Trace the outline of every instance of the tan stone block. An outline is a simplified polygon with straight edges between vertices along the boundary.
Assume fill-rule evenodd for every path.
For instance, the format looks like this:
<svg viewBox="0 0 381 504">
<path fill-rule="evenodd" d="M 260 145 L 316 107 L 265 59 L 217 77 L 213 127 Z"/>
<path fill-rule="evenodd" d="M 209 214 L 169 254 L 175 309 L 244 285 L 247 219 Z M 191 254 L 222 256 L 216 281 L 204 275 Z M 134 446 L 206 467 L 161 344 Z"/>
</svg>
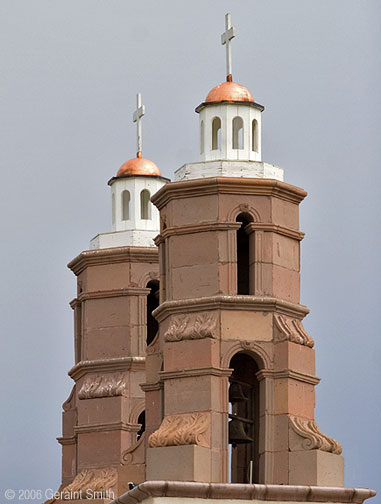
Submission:
<svg viewBox="0 0 381 504">
<path fill-rule="evenodd" d="M 228 483 L 229 479 L 228 456 L 228 449 L 217 449 L 215 450 L 211 450 L 211 476 L 210 483 Z"/>
<path fill-rule="evenodd" d="M 231 255 L 229 233 L 229 231 L 214 231 L 217 238 L 218 250 L 218 261 L 221 263 L 231 263 L 234 259 Z"/>
<path fill-rule="evenodd" d="M 120 430 L 84 433 L 78 433 L 78 438 L 77 461 L 78 467 L 77 472 L 89 468 L 102 468 L 115 465 L 119 465 L 121 453 L 131 445 L 131 434 Z"/>
<path fill-rule="evenodd" d="M 228 443 L 228 413 L 211 412 L 211 425 L 210 430 L 211 442 L 211 446 L 213 450 L 224 450 Z"/>
<path fill-rule="evenodd" d="M 257 266 L 260 270 L 260 272 L 262 288 L 263 295 L 268 296 L 274 296 L 273 289 L 273 264 L 261 263 Z"/>
<path fill-rule="evenodd" d="M 299 272 L 300 268 L 300 259 L 299 255 L 300 243 L 298 240 L 281 235 L 280 234 L 272 233 L 273 237 L 273 258 L 272 262 L 275 264 L 285 268 Z"/>
<path fill-rule="evenodd" d="M 159 379 L 159 373 L 162 367 L 162 357 L 161 353 L 154 353 L 146 356 L 146 383 L 156 383 Z"/>
<path fill-rule="evenodd" d="M 72 482 L 76 474 L 76 444 L 74 443 L 72 444 L 66 444 L 62 446 L 62 484 L 66 486 L 67 485 Z"/>
<path fill-rule="evenodd" d="M 130 343 L 129 341 L 134 331 L 129 330 L 126 326 L 118 326 L 120 327 L 90 328 L 85 330 L 83 336 L 84 345 L 83 346 L 83 359 L 88 360 L 97 360 L 105 358 L 115 358 L 130 355 L 129 347 Z"/>
<path fill-rule="evenodd" d="M 344 487 L 344 461 L 343 457 L 335 454 L 318 450 L 289 452 L 289 484 L 300 485 L 308 485 L 331 486 Z"/>
<path fill-rule="evenodd" d="M 295 230 L 299 230 L 299 209 L 298 204 L 287 201 L 277 198 L 272 198 L 271 203 L 272 203 L 271 208 L 272 211 L 271 220 L 272 223 L 283 226 L 288 227 Z"/>
<path fill-rule="evenodd" d="M 211 456 L 210 449 L 201 446 L 193 445 L 183 445 L 181 446 L 171 446 L 147 449 L 147 472 L 146 474 L 147 480 L 165 480 L 211 482 Z"/>
<path fill-rule="evenodd" d="M 137 398 L 144 398 L 144 393 L 142 389 L 141 388 L 141 384 L 146 382 L 146 378 L 144 369 L 140 371 L 135 371 L 131 372 L 130 379 L 129 378 L 130 388 L 130 397 Z"/>
<path fill-rule="evenodd" d="M 309 419 L 314 419 L 314 411 L 315 401 L 314 386 L 297 380 L 285 378 L 286 379 L 276 379 L 274 382 L 274 414 L 288 414 Z"/>
<path fill-rule="evenodd" d="M 70 437 L 74 435 L 74 425 L 76 425 L 77 417 L 77 413 L 76 409 L 71 409 L 62 413 L 62 432 L 63 437 Z"/>
<path fill-rule="evenodd" d="M 88 292 L 88 268 L 87 268 L 79 274 L 77 278 L 77 296 L 82 292 Z"/>
<path fill-rule="evenodd" d="M 159 429 L 162 421 L 162 397 L 161 390 L 155 390 L 151 391 L 146 391 L 145 395 L 145 399 L 146 419 L 150 424 L 146 424 L 146 436 L 148 440 L 150 434 Z"/>
<path fill-rule="evenodd" d="M 233 291 L 236 295 L 236 285 L 234 285 L 234 290 L 233 290 L 231 269 L 232 267 L 231 263 L 218 263 L 218 294 L 228 295 L 232 295 Z M 232 266 L 235 267 L 237 266 Z"/>
<path fill-rule="evenodd" d="M 93 328 L 116 327 L 125 325 L 129 323 L 131 315 L 128 309 L 128 303 L 127 296 L 123 296 L 119 297 L 115 297 L 102 299 L 91 299 L 82 304 L 85 305 L 85 323 L 88 328 Z"/>
<path fill-rule="evenodd" d="M 260 258 L 260 262 L 272 264 L 270 263 L 273 263 L 273 233 L 269 232 L 263 232 L 262 235 L 262 248 L 259 254 L 257 250 L 257 256 L 261 257 Z"/>
<path fill-rule="evenodd" d="M 129 263 L 120 263 L 116 264 L 107 264 L 88 267 L 87 286 L 86 292 L 91 292 L 107 290 L 119 289 L 127 287 L 129 284 Z"/>
<path fill-rule="evenodd" d="M 187 299 L 196 297 L 209 296 L 215 295 L 219 293 L 218 276 L 218 264 L 210 264 L 206 265 L 200 265 L 188 267 L 172 268 L 171 271 L 171 278 L 170 282 L 172 295 L 170 299 Z"/>
<path fill-rule="evenodd" d="M 227 405 L 227 398 L 224 397 L 223 392 L 225 388 L 223 385 L 223 378 L 207 375 L 205 376 L 191 376 L 182 378 L 166 379 L 164 383 L 165 411 L 165 415 L 201 411 L 216 411 L 222 412 L 226 411 Z"/>
<path fill-rule="evenodd" d="M 204 196 L 194 196 L 191 198 L 177 199 L 171 202 L 172 219 L 171 226 L 179 226 L 197 224 L 205 222 L 212 222 L 216 221 L 218 213 L 218 195 L 206 195 Z"/>
<path fill-rule="evenodd" d="M 299 303 L 300 299 L 300 276 L 298 272 L 287 269 L 276 265 L 272 265 L 273 296 L 290 301 L 295 303 Z"/>
<path fill-rule="evenodd" d="M 248 311 L 241 311 L 225 310 L 221 312 L 221 339 L 232 340 L 271 341 L 273 338 L 273 317 L 268 313 Z"/>
<path fill-rule="evenodd" d="M 283 452 L 267 452 L 261 456 L 260 461 L 260 467 L 262 466 L 261 461 L 263 461 L 265 457 L 271 457 L 273 460 L 273 479 L 272 483 L 282 485 L 280 484 L 285 484 L 285 485 L 289 484 L 289 467 L 288 452 L 287 451 Z"/>
<path fill-rule="evenodd" d="M 214 264 L 219 261 L 218 252 L 218 238 L 216 233 L 212 231 L 208 232 L 200 232 L 196 234 L 187 234 L 171 236 L 169 242 L 169 253 L 171 260 L 171 268 L 199 265 Z"/>
<path fill-rule="evenodd" d="M 289 369 L 300 373 L 304 373 L 312 375 L 315 375 L 315 352 L 313 349 L 303 345 L 297 344 L 292 342 L 284 341 L 274 346 L 274 370 L 282 370 Z"/>
<path fill-rule="evenodd" d="M 219 344 L 217 340 L 212 338 L 203 338 L 205 339 L 193 340 L 186 340 L 175 342 L 167 342 L 164 348 L 164 371 L 173 371 L 185 369 L 208 367 L 212 366 L 217 367 L 219 366 Z"/>
<path fill-rule="evenodd" d="M 118 422 L 122 421 L 122 396 L 110 397 L 78 400 L 78 425 L 99 424 Z"/>
<path fill-rule="evenodd" d="M 289 449 L 289 420 L 287 415 L 273 415 L 273 429 L 272 450 L 277 451 L 287 452 Z"/>
</svg>

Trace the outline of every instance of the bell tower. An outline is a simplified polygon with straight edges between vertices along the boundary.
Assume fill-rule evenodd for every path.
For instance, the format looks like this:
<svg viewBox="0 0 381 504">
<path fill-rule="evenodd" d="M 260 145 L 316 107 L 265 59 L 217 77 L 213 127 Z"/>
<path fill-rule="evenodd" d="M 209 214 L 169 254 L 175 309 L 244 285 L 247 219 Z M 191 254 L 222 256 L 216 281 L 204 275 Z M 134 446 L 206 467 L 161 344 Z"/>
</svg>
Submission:
<svg viewBox="0 0 381 504">
<path fill-rule="evenodd" d="M 147 480 L 170 480 L 217 483 L 261 483 L 265 484 L 343 486 L 343 461 L 340 443 L 321 432 L 314 418 L 316 377 L 314 343 L 303 327 L 302 321 L 309 311 L 300 301 L 300 244 L 304 235 L 299 226 L 299 205 L 307 195 L 304 190 L 284 182 L 282 169 L 261 160 L 261 114 L 264 109 L 245 87 L 233 81 L 231 69 L 231 40 L 236 35 L 228 14 L 222 42 L 227 47 L 227 81 L 214 87 L 196 110 L 200 117 L 200 160 L 177 169 L 175 181 L 162 187 L 152 199 L 160 212 L 160 235 L 156 238 L 160 260 L 160 306 L 153 312 L 159 323 L 159 334 L 147 348 L 146 406 L 147 412 Z"/>
<path fill-rule="evenodd" d="M 69 495 L 72 503 L 88 492 L 103 492 L 105 501 L 128 490 L 128 481 L 145 481 L 145 398 L 139 384 L 145 381 L 145 362 L 146 348 L 155 337 L 158 325 L 151 313 L 159 304 L 158 252 L 153 240 L 159 229 L 159 213 L 151 201 L 151 195 L 168 182 L 154 162 L 142 157 L 141 136 L 141 120 L 145 111 L 138 93 L 134 120 L 137 124 L 137 155 L 122 165 L 115 176 L 110 179 L 112 210 L 112 231 L 100 234 L 90 241 L 90 250 L 83 251 L 67 265 L 77 277 L 77 295 L 70 304 L 74 311 L 74 335 L 75 363 L 69 373 L 74 382 L 72 392 L 63 406 L 63 434 L 58 440 L 62 446 L 62 483 L 59 495 Z M 57 498 L 51 502 L 62 502 Z"/>
</svg>

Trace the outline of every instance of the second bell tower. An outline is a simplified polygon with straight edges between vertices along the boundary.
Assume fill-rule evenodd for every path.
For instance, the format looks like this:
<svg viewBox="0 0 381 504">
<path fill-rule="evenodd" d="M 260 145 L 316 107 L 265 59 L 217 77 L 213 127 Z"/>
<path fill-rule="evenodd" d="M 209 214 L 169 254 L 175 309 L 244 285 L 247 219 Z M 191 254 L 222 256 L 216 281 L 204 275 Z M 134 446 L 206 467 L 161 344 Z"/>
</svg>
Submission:
<svg viewBox="0 0 381 504">
<path fill-rule="evenodd" d="M 320 381 L 315 375 L 314 341 L 303 328 L 302 321 L 309 311 L 300 302 L 300 243 L 304 236 L 299 227 L 299 205 L 307 195 L 304 190 L 283 182 L 283 169 L 261 161 L 261 107 L 245 87 L 232 81 L 231 68 L 228 64 L 227 81 L 215 87 L 196 111 L 200 113 L 200 162 L 185 165 L 176 172 L 176 181 L 161 188 L 152 199 L 160 211 L 160 234 L 155 242 L 159 245 L 161 303 L 154 313 L 160 325 L 159 334 L 147 349 L 147 381 L 144 387 L 146 394 L 148 448 L 147 455 L 147 479 L 209 482 L 264 483 L 299 485 L 343 486 L 343 461 L 340 443 L 321 432 L 314 419 L 315 395 L 314 388 Z M 227 19 L 227 30 L 222 39 L 229 44 L 234 31 Z"/>
</svg>

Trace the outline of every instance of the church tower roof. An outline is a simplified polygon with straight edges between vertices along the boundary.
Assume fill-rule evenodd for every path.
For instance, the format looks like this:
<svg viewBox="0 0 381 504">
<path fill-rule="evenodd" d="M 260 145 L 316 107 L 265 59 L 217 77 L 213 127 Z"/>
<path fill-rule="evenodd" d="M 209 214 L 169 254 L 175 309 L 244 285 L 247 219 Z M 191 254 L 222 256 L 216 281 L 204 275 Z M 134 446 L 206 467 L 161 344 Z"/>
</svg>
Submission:
<svg viewBox="0 0 381 504">
<path fill-rule="evenodd" d="M 230 81 L 226 81 L 214 87 L 208 94 L 206 98 L 205 103 L 229 102 L 229 103 L 244 102 L 254 103 L 253 97 L 251 93 L 247 88 L 240 84 L 235 82 Z"/>
<path fill-rule="evenodd" d="M 144 158 L 138 155 L 136 158 L 133 158 L 125 162 L 119 169 L 116 176 L 119 177 L 135 175 L 154 176 L 161 176 L 160 170 L 156 164 L 152 161 L 146 158 Z"/>
</svg>

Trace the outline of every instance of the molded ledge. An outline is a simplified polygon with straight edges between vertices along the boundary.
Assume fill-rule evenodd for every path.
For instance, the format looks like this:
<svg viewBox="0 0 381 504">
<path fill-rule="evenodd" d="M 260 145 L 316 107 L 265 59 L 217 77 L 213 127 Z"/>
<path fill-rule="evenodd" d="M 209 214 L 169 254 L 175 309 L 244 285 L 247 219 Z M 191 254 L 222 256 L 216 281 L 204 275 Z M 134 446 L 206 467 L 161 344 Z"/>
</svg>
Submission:
<svg viewBox="0 0 381 504">
<path fill-rule="evenodd" d="M 257 500 L 261 501 L 296 502 L 320 502 L 343 503 L 356 503 L 360 504 L 366 499 L 377 495 L 374 490 L 358 488 L 345 488 L 310 486 L 250 484 L 233 484 L 203 483 L 172 481 L 148 481 L 139 485 L 130 491 L 111 502 L 110 504 L 135 504 L 150 498 L 161 497 L 173 498 L 206 499 L 227 500 L 250 501 Z M 180 502 L 174 499 L 173 503 Z M 170 503 L 170 498 L 165 501 Z M 152 504 L 156 500 L 150 500 Z M 182 502 L 186 504 L 187 500 Z"/>
</svg>

